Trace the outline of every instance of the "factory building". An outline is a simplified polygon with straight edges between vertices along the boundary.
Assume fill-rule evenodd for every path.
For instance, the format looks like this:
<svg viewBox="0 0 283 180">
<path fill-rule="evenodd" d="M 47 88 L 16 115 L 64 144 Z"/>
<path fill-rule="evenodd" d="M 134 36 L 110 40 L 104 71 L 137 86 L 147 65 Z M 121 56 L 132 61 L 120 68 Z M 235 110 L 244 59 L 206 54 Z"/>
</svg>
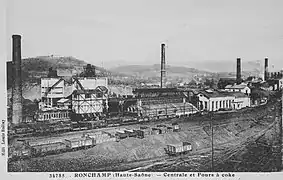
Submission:
<svg viewBox="0 0 283 180">
<path fill-rule="evenodd" d="M 198 112 L 198 109 L 190 103 L 186 101 L 187 97 L 186 93 L 176 88 L 155 88 L 151 89 L 136 89 L 132 92 L 134 93 L 136 98 L 137 98 L 137 104 L 133 105 L 128 108 L 128 111 L 136 113 L 140 116 L 157 117 L 155 118 L 164 117 L 169 117 L 192 114 Z"/>
<path fill-rule="evenodd" d="M 217 111 L 223 109 L 240 109 L 246 107 L 250 107 L 250 100 L 249 96 L 243 93 L 239 92 L 223 92 L 211 90 L 203 90 L 205 91 L 200 91 L 197 96 L 198 96 L 199 100 L 199 110 L 204 111 Z"/>
<path fill-rule="evenodd" d="M 55 123 L 65 121 L 70 121 L 70 111 L 67 109 L 58 109 L 54 108 L 52 109 L 45 109 L 40 111 L 36 114 L 36 118 L 38 122 L 42 122 Z"/>
<path fill-rule="evenodd" d="M 226 91 L 231 92 L 240 92 L 245 94 L 250 95 L 251 91 L 251 90 L 248 86 L 247 84 L 241 83 L 242 84 L 227 85 L 225 88 Z"/>
<path fill-rule="evenodd" d="M 264 65 L 265 69 L 264 67 L 264 81 L 268 83 L 269 89 L 269 90 L 273 91 L 277 91 L 283 88 L 283 73 L 282 71 L 278 72 L 269 72 L 268 67 L 268 58 L 265 58 Z"/>
<path fill-rule="evenodd" d="M 108 110 L 108 81 L 106 77 L 74 77 L 73 80 L 73 94 L 72 92 L 71 97 L 72 111 L 77 114 L 83 116 L 94 117 L 101 116 L 101 114 L 107 112 Z"/>
<path fill-rule="evenodd" d="M 65 86 L 64 83 L 64 79 L 60 78 L 52 77 L 48 78 L 42 78 L 41 81 L 41 96 L 42 102 L 41 104 L 42 108 L 50 108 L 55 107 L 57 106 L 57 102 L 61 99 L 64 98 L 64 90 Z"/>
<path fill-rule="evenodd" d="M 269 86 L 269 90 L 273 91 L 277 91 L 283 88 L 283 78 L 272 78 L 274 79 L 269 79 L 265 82 L 267 82 Z"/>
</svg>

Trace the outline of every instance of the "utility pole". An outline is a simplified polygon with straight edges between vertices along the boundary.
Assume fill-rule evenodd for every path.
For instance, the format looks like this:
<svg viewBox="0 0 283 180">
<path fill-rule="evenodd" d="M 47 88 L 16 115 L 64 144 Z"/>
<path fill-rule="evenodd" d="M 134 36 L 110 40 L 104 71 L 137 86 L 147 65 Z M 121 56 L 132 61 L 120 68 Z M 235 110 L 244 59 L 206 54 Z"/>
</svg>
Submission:
<svg viewBox="0 0 283 180">
<path fill-rule="evenodd" d="M 213 124 L 213 112 L 211 112 L 210 115 L 210 121 L 211 135 L 211 152 L 212 150 L 211 155 L 212 155 L 211 160 L 211 172 L 214 172 L 214 139 Z"/>
<path fill-rule="evenodd" d="M 282 128 L 283 114 L 283 88 L 282 86 L 281 93 L 281 119 L 279 116 L 279 129 L 280 127 L 279 131 L 280 137 L 279 136 L 280 140 L 280 146 L 279 144 L 280 148 L 280 154 L 281 160 L 280 167 L 281 165 L 280 170 L 282 170 L 283 168 L 283 153 L 282 155 L 283 149 L 283 144 L 282 146 L 283 141 L 282 143 L 283 139 L 282 129 L 283 127 Z"/>
</svg>

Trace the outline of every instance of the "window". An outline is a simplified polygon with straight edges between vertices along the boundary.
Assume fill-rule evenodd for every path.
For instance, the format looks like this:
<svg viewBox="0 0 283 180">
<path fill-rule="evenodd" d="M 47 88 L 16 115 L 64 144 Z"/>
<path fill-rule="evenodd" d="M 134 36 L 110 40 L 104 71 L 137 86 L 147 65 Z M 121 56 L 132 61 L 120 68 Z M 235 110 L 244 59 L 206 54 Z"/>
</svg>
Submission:
<svg viewBox="0 0 283 180">
<path fill-rule="evenodd" d="M 85 98 L 91 98 L 91 94 L 85 94 Z"/>
<path fill-rule="evenodd" d="M 222 106 L 222 101 L 221 102 L 220 100 L 219 105 L 220 103 L 219 108 L 223 107 Z"/>
<path fill-rule="evenodd" d="M 212 112 L 214 109 L 214 101 L 212 101 Z"/>
</svg>

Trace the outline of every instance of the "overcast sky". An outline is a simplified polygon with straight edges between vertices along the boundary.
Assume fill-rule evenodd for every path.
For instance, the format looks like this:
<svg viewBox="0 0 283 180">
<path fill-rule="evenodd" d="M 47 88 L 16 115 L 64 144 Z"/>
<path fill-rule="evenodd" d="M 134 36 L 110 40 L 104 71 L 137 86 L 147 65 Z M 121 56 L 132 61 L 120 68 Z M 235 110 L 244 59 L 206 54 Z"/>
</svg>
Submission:
<svg viewBox="0 0 283 180">
<path fill-rule="evenodd" d="M 168 64 L 176 65 L 189 64 L 189 62 L 213 60 L 234 61 L 238 56 L 247 61 L 262 60 L 267 56 L 273 64 L 283 66 L 283 0 L 278 0 L 9 0 L 7 6 L 7 40 L 8 60 L 11 56 L 11 34 L 22 34 L 22 57 L 30 57 L 52 55 L 73 56 L 91 63 L 108 67 L 126 63 L 131 64 L 157 64 L 160 60 L 160 43 L 165 42 L 167 46 L 166 54 Z"/>
</svg>

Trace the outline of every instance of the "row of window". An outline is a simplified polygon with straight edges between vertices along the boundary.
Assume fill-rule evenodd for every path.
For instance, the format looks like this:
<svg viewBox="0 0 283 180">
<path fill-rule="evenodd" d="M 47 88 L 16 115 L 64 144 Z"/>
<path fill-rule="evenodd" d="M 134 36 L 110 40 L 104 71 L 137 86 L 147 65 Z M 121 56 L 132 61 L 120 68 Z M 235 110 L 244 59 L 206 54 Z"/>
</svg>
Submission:
<svg viewBox="0 0 283 180">
<path fill-rule="evenodd" d="M 82 98 L 85 98 L 88 99 L 93 97 L 91 96 L 92 94 L 86 94 L 82 95 L 74 94 L 73 97 L 74 99 L 78 99 L 81 95 Z M 102 98 L 103 96 L 103 94 L 101 93 L 96 93 L 98 94 L 93 94 L 93 95 L 94 99 L 95 97 L 98 98 Z"/>
<path fill-rule="evenodd" d="M 214 105 L 215 105 L 215 109 L 224 108 L 231 108 L 231 104 L 235 101 L 233 100 L 225 100 L 221 101 L 212 101 L 212 111 L 214 109 Z M 207 107 L 206 108 L 207 110 Z"/>
<path fill-rule="evenodd" d="M 68 118 L 69 117 L 69 113 L 67 112 L 54 112 L 56 113 L 43 114 L 43 118 L 44 120 L 53 119 L 64 118 Z"/>
</svg>

